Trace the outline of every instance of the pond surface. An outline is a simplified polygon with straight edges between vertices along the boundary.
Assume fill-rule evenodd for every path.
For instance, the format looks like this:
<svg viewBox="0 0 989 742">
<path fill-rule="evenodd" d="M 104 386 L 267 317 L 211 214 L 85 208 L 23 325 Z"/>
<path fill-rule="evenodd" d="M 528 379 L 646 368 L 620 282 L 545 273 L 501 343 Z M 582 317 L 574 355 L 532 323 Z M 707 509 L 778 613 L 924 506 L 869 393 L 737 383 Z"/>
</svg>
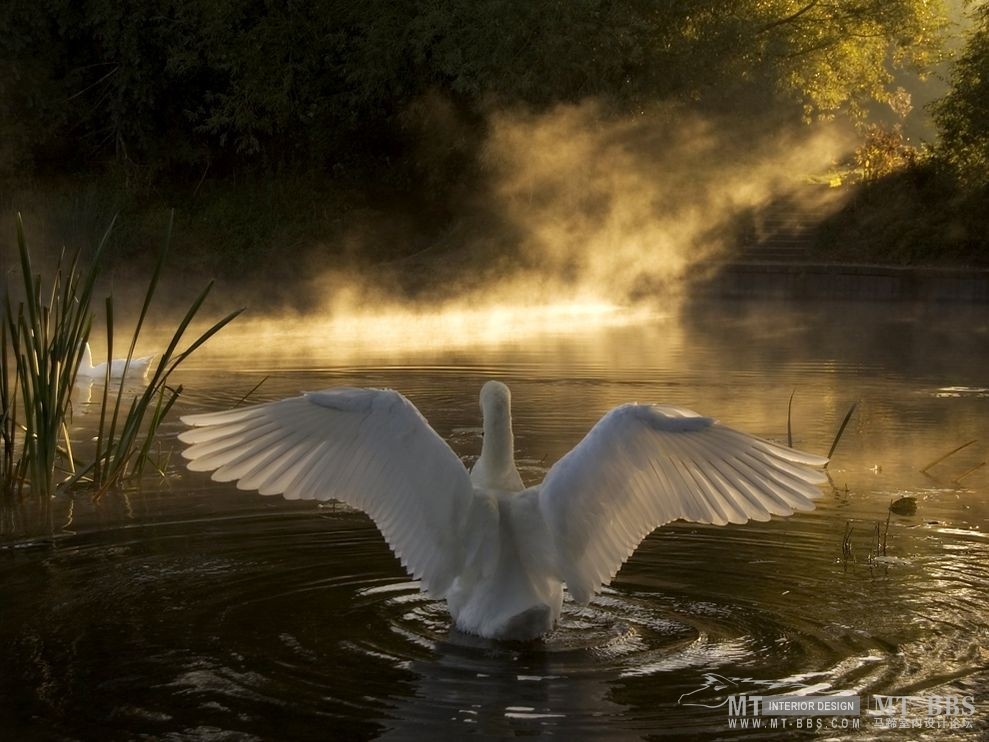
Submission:
<svg viewBox="0 0 989 742">
<path fill-rule="evenodd" d="M 231 407 L 267 376 L 250 400 L 264 401 L 337 385 L 392 387 L 406 394 L 469 465 L 480 450 L 478 389 L 489 377 L 504 380 L 513 390 L 517 454 L 526 483 L 534 483 L 612 406 L 627 401 L 681 404 L 760 436 L 785 441 L 790 391 L 794 446 L 825 454 L 849 405 L 859 403 L 829 467 L 832 481 L 813 513 L 722 529 L 676 522 L 651 534 L 604 593 L 585 608 L 566 603 L 560 627 L 542 642 L 519 646 L 481 640 L 451 630 L 445 607 L 420 595 L 365 515 L 341 506 L 292 503 L 219 485 L 163 459 L 168 477 L 93 505 L 84 498 L 57 504 L 55 539 L 8 539 L 0 551 L 0 734 L 7 739 L 450 739 L 474 733 L 496 738 L 550 733 L 562 738 L 731 737 L 728 696 L 859 694 L 864 711 L 843 728 L 841 717 L 823 717 L 817 736 L 892 739 L 978 739 L 989 730 L 989 480 L 985 465 L 989 435 L 989 320 L 980 308 L 837 304 L 803 305 L 723 303 L 694 307 L 676 316 L 571 320 L 545 332 L 505 333 L 486 345 L 451 339 L 430 348 L 431 327 L 408 326 L 404 343 L 316 337 L 306 324 L 269 329 L 251 340 L 249 325 L 202 355 L 175 380 L 186 386 L 178 414 Z M 887 729 L 887 718 L 873 713 L 875 696 L 970 697 L 974 714 L 933 717 L 911 701 L 904 729 Z M 83 436 L 95 412 L 81 400 L 74 424 Z M 915 498 L 915 513 L 889 514 L 892 500 Z M 978 441 L 921 473 L 930 462 L 971 439 Z M 166 430 L 165 450 L 182 427 L 174 414 Z"/>
</svg>

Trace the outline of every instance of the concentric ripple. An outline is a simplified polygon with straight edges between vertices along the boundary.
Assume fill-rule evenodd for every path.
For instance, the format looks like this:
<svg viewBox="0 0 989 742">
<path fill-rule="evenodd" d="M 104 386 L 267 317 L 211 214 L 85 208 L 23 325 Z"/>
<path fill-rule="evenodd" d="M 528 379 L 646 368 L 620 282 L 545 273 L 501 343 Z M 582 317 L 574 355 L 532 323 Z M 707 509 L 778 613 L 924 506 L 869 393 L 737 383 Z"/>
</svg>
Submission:
<svg viewBox="0 0 989 742">
<path fill-rule="evenodd" d="M 876 630 L 875 610 L 843 569 L 828 556 L 824 575 L 794 587 L 779 542 L 785 528 L 790 558 L 809 560 L 822 546 L 817 529 L 827 518 L 811 516 L 798 531 L 783 523 L 724 530 L 674 527 L 653 534 L 611 587 L 585 607 L 566 602 L 558 628 L 541 641 L 527 644 L 488 641 L 453 630 L 444 603 L 429 599 L 405 578 L 373 525 L 360 513 L 341 509 L 183 522 L 73 536 L 57 545 L 7 551 L 2 584 L 18 598 L 1 627 L 7 671 L 1 681 L 6 714 L 28 725 L 39 716 L 69 739 L 98 732 L 127 737 L 214 739 L 321 739 L 328 728 L 338 737 L 416 738 L 475 733 L 496 737 L 547 731 L 618 739 L 640 735 L 704 736 L 724 732 L 728 694 L 887 692 L 902 687 L 981 689 L 986 629 L 973 616 L 986 602 L 984 593 L 961 591 L 954 607 L 962 636 L 934 637 L 888 615 Z M 924 590 L 928 580 L 949 581 L 956 589 L 988 575 L 959 572 L 944 554 L 925 565 L 887 567 L 887 577 L 868 588 L 890 591 L 903 579 Z M 957 655 L 957 668 L 947 676 L 917 669 L 927 652 Z M 930 530 L 915 533 L 922 541 L 935 537 L 985 551 L 986 539 Z M 871 628 L 850 618 L 848 612 L 872 613 Z M 757 594 L 746 588 L 754 574 L 762 574 Z M 728 567 L 735 577 L 714 581 Z M 717 547 L 721 558 L 706 559 Z"/>
</svg>

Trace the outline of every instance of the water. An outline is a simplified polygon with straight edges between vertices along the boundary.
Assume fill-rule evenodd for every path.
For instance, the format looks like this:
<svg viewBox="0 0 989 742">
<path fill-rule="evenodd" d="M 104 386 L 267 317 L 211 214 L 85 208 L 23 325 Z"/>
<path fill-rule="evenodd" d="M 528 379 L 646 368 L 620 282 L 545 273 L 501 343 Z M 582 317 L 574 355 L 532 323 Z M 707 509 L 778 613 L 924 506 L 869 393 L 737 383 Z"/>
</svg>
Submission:
<svg viewBox="0 0 989 742">
<path fill-rule="evenodd" d="M 291 503 L 218 485 L 163 460 L 168 476 L 93 505 L 85 498 L 58 503 L 55 539 L 10 538 L 0 551 L 0 727 L 6 739 L 297 739 L 506 737 L 541 733 L 565 738 L 730 737 L 728 695 L 856 694 L 874 708 L 873 695 L 972 697 L 977 712 L 955 720 L 970 727 L 885 729 L 873 713 L 856 717 L 861 728 L 831 728 L 832 716 L 813 734 L 824 738 L 979 739 L 989 730 L 989 479 L 985 466 L 989 428 L 989 321 L 979 309 L 886 305 L 712 304 L 675 316 L 566 323 L 549 333 L 505 334 L 483 344 L 448 338 L 436 349 L 411 327 L 404 343 L 334 338 L 322 344 L 304 329 L 215 346 L 177 379 L 186 387 L 178 413 L 231 407 L 264 376 L 257 402 L 335 385 L 388 386 L 407 394 L 468 464 L 480 451 L 477 392 L 485 379 L 499 377 L 513 388 L 518 455 L 524 479 L 534 483 L 609 407 L 628 400 L 683 404 L 763 437 L 786 440 L 786 404 L 792 390 L 794 445 L 824 453 L 851 402 L 860 403 L 830 466 L 833 483 L 814 512 L 763 524 L 718 528 L 677 523 L 652 533 L 606 591 L 587 608 L 567 603 L 559 630 L 533 645 L 499 644 L 451 631 L 445 608 L 418 593 L 365 515 L 340 506 Z M 886 518 L 892 499 L 915 497 L 916 514 Z M 959 444 L 979 441 L 922 474 L 919 469 Z M 75 426 L 84 434 L 94 414 L 81 400 Z M 927 714 L 912 706 L 907 719 L 923 725 Z M 183 428 L 173 416 L 167 437 Z M 792 730 L 763 732 L 784 739 Z"/>
</svg>

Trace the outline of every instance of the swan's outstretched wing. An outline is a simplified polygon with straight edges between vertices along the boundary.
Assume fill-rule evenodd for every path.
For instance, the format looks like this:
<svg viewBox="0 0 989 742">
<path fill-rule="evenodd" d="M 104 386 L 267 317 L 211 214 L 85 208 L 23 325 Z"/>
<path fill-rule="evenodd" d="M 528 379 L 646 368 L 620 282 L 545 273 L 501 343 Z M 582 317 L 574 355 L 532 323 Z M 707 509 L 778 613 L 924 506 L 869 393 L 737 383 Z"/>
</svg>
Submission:
<svg viewBox="0 0 989 742">
<path fill-rule="evenodd" d="M 826 476 L 816 468 L 828 463 L 826 458 L 797 451 L 734 430 L 689 410 L 668 406 L 625 404 L 605 415 L 579 444 L 549 470 L 539 493 L 540 509 L 554 540 L 560 576 L 577 602 L 586 602 L 617 573 L 645 536 L 658 526 L 679 519 L 711 524 L 742 523 L 814 508 L 812 499 L 820 495 L 817 485 L 826 481 Z"/>
<path fill-rule="evenodd" d="M 391 390 L 333 389 L 232 411 L 185 416 L 181 420 L 195 428 L 179 435 L 180 440 L 190 445 L 183 453 L 193 471 L 213 471 L 214 481 L 237 481 L 238 489 L 256 489 L 263 495 L 282 494 L 288 499 L 338 499 L 367 512 L 408 571 L 434 596 L 442 597 L 460 570 L 463 561 L 461 536 L 474 494 L 469 476 L 461 461 L 405 397 Z"/>
</svg>

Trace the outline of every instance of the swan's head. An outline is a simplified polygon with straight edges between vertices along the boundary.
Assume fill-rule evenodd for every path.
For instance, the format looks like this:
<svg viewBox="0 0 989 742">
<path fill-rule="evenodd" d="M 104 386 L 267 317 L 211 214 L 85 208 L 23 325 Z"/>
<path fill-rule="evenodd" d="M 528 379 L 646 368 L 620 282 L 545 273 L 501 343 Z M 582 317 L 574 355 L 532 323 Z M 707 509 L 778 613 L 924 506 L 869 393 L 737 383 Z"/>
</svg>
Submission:
<svg viewBox="0 0 989 742">
<path fill-rule="evenodd" d="M 503 383 L 493 380 L 485 383 L 480 392 L 480 404 L 483 420 L 490 424 L 504 424 L 510 421 L 511 395 L 509 388 Z"/>
</svg>

